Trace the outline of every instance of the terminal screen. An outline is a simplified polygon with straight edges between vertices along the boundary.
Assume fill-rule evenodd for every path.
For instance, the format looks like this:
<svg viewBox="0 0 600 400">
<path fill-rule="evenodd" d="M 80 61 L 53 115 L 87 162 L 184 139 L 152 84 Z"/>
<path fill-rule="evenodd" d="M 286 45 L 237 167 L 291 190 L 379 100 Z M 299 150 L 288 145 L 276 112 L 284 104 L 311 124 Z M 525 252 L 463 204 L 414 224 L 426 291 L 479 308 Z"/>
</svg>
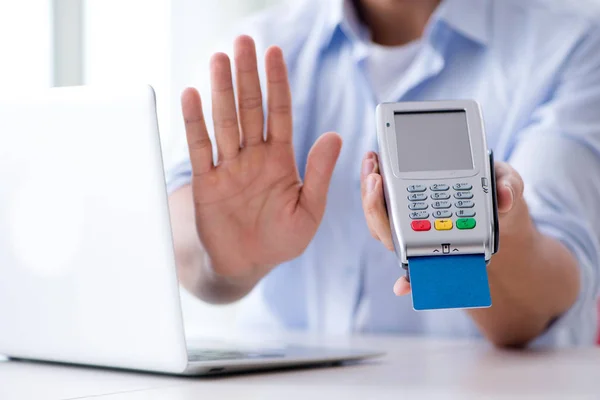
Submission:
<svg viewBox="0 0 600 400">
<path fill-rule="evenodd" d="M 397 139 L 399 172 L 413 172 L 463 170 L 473 169 L 473 160 L 469 136 L 466 112 L 462 110 L 448 111 L 405 112 L 395 113 L 394 119 Z"/>
</svg>

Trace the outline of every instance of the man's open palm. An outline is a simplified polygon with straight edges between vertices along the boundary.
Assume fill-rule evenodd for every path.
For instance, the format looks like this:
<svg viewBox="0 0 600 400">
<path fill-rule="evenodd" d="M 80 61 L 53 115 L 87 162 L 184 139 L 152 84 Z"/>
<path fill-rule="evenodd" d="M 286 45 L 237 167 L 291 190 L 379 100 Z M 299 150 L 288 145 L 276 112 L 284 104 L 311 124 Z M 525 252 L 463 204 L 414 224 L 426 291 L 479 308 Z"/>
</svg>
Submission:
<svg viewBox="0 0 600 400">
<path fill-rule="evenodd" d="M 218 150 L 218 164 L 214 166 L 212 146 L 203 115 L 200 97 L 196 89 L 187 89 L 181 97 L 193 174 L 192 183 L 197 231 L 215 272 L 223 277 L 240 278 L 261 277 L 278 264 L 298 256 L 311 241 L 323 216 L 329 184 L 341 146 L 341 139 L 336 133 L 328 133 L 320 137 L 311 150 L 307 162 L 304 184 L 300 179 L 295 161 L 292 140 L 292 103 L 286 67 L 281 50 L 276 47 L 268 48 L 265 58 L 268 105 L 267 109 L 266 136 L 262 97 L 254 42 L 250 37 L 242 36 L 235 40 L 235 69 L 237 85 L 237 104 L 233 85 L 229 58 L 223 53 L 214 54 L 211 62 L 212 104 L 216 143 Z"/>
</svg>

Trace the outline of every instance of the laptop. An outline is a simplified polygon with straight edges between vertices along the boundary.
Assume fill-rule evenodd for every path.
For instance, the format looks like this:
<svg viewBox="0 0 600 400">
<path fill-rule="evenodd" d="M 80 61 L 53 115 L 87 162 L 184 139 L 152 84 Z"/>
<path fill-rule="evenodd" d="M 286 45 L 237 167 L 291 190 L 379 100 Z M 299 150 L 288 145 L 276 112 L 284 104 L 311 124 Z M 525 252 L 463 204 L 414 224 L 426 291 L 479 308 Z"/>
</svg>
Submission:
<svg viewBox="0 0 600 400">
<path fill-rule="evenodd" d="M 349 348 L 318 348 L 282 345 L 259 348 L 231 344 L 215 346 L 201 340 L 186 340 L 174 254 L 154 93 L 150 86 L 127 88 L 78 87 L 49 89 L 39 93 L 28 92 L 0 99 L 0 353 L 12 358 L 127 369 L 182 375 L 199 375 L 308 365 L 331 364 L 374 357 L 377 353 Z"/>
</svg>

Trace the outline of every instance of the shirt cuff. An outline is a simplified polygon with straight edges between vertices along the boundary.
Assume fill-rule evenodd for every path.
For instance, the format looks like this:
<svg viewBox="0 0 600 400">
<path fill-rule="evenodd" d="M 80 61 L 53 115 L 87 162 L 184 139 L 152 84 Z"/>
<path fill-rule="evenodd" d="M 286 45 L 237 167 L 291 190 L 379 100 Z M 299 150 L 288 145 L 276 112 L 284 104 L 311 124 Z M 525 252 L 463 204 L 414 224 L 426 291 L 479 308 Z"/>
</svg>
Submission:
<svg viewBox="0 0 600 400">
<path fill-rule="evenodd" d="M 191 170 L 191 165 L 189 161 L 184 161 L 169 169 L 166 173 L 166 183 L 167 191 L 169 195 L 180 188 L 190 183 L 192 175 Z"/>
</svg>

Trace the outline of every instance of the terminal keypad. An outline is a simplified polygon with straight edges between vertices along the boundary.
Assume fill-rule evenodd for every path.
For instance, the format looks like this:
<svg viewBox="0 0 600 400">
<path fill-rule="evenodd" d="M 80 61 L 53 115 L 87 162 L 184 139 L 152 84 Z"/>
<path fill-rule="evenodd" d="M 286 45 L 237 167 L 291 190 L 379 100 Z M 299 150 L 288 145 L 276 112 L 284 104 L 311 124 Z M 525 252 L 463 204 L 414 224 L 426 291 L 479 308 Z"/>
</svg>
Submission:
<svg viewBox="0 0 600 400">
<path fill-rule="evenodd" d="M 475 205 L 474 196 L 471 191 L 473 187 L 468 183 L 456 183 L 451 186 L 446 184 L 438 183 L 434 183 L 429 185 L 419 184 L 415 184 L 407 186 L 409 205 L 409 218 L 414 221 L 411 225 L 412 229 L 419 232 L 430 230 L 432 225 L 439 231 L 450 231 L 454 229 L 465 230 L 474 229 L 476 225 L 475 213 L 474 209 Z M 434 219 L 432 224 L 427 221 L 431 216 Z M 427 211 L 430 207 L 433 209 L 431 214 Z M 452 217 L 457 217 L 453 221 Z"/>
</svg>

